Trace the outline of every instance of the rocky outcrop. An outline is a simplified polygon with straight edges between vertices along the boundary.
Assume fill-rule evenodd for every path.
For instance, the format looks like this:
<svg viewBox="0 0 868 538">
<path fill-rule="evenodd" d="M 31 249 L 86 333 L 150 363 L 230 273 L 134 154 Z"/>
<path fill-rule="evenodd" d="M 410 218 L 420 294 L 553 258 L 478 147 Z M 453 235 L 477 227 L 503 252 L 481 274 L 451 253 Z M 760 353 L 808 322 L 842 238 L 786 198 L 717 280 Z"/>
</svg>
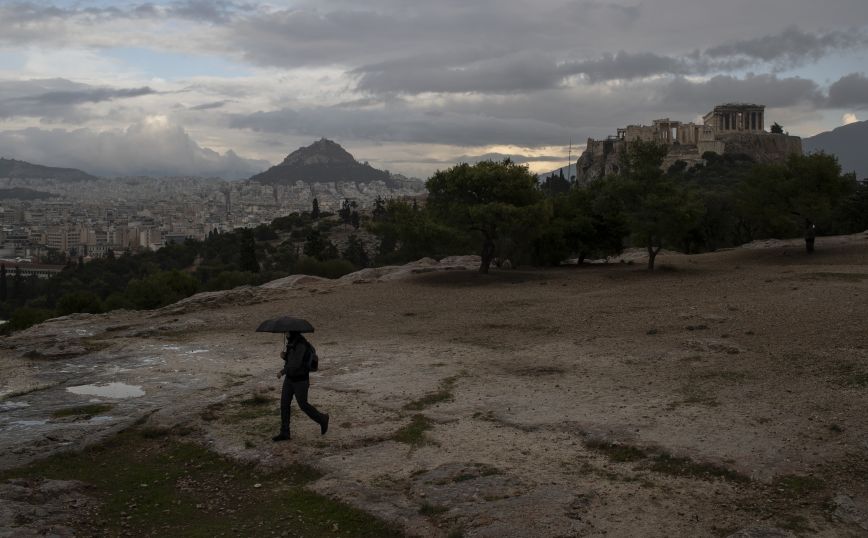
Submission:
<svg viewBox="0 0 868 538">
<path fill-rule="evenodd" d="M 780 134 L 758 133 L 735 133 L 718 135 L 716 140 L 724 144 L 724 154 L 738 154 L 747 155 L 756 162 L 765 164 L 772 163 L 783 163 L 792 154 L 802 155 L 802 143 L 799 137 Z M 629 143 L 625 140 L 597 140 L 589 139 L 586 149 L 577 161 L 577 172 L 576 177 L 579 184 L 586 184 L 600 179 L 608 175 L 619 173 L 623 160 L 629 150 Z M 684 161 L 690 167 L 703 162 L 702 155 L 696 145 L 676 144 L 669 147 L 669 151 L 661 167 L 665 171 L 677 161 Z"/>
<path fill-rule="evenodd" d="M 600 179 L 608 175 L 619 173 L 623 159 L 626 155 L 627 145 L 624 140 L 604 140 L 598 141 L 589 138 L 585 150 L 577 161 L 576 172 L 576 179 L 579 184 L 583 184 Z"/>
<path fill-rule="evenodd" d="M 795 154 L 802 155 L 802 143 L 799 137 L 780 134 L 771 134 L 735 133 L 720 135 L 718 138 L 725 143 L 725 154 L 742 154 L 750 156 L 755 162 L 766 164 L 785 162 L 789 156 Z"/>
</svg>

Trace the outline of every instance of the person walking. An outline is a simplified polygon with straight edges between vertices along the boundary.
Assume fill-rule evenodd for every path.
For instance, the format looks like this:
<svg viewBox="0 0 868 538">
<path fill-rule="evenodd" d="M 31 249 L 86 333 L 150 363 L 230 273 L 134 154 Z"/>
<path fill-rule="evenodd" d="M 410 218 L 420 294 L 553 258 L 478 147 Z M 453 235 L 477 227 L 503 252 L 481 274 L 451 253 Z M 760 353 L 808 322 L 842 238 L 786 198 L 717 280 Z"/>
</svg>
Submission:
<svg viewBox="0 0 868 538">
<path fill-rule="evenodd" d="M 315 355 L 315 351 L 312 345 L 304 338 L 300 332 L 289 332 L 286 336 L 285 348 L 281 355 L 284 361 L 284 368 L 277 374 L 278 380 L 285 375 L 281 396 L 281 425 L 279 434 L 272 438 L 274 442 L 290 440 L 290 407 L 293 397 L 295 397 L 301 410 L 320 426 L 322 436 L 328 431 L 329 415 L 321 412 L 308 402 L 309 380 L 312 359 Z"/>
</svg>

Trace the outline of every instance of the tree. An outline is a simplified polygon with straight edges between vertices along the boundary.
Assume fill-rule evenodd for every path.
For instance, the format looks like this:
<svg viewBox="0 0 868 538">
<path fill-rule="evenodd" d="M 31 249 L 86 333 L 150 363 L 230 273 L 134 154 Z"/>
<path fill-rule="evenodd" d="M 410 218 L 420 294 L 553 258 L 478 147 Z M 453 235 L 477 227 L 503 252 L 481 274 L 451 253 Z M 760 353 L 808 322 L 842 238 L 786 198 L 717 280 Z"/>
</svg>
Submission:
<svg viewBox="0 0 868 538">
<path fill-rule="evenodd" d="M 667 147 L 650 142 L 636 141 L 630 144 L 627 159 L 628 169 L 610 183 L 622 203 L 627 224 L 635 242 L 646 247 L 648 255 L 648 271 L 654 270 L 656 257 L 665 243 L 672 243 L 682 236 L 693 224 L 701 212 L 701 208 L 695 201 L 682 181 L 675 177 L 665 175 L 660 167 L 667 152 Z"/>
<path fill-rule="evenodd" d="M 314 220 L 318 220 L 320 217 L 320 210 L 319 203 L 317 198 L 314 198 L 312 202 L 312 206 L 311 217 Z"/>
<path fill-rule="evenodd" d="M 62 296 L 58 302 L 57 307 L 60 315 L 66 315 L 79 312 L 90 313 L 99 313 L 103 311 L 103 305 L 99 298 L 95 293 L 88 291 L 75 291 Z"/>
<path fill-rule="evenodd" d="M 338 257 L 337 249 L 333 243 L 321 234 L 318 229 L 311 229 L 308 234 L 304 246 L 303 253 L 307 256 L 318 259 L 322 261 L 333 259 Z"/>
<path fill-rule="evenodd" d="M 351 216 L 353 209 L 357 204 L 349 199 L 345 199 L 342 203 L 340 210 L 338 212 L 340 218 L 342 222 L 346 225 L 350 224 L 351 220 Z"/>
<path fill-rule="evenodd" d="M 379 237 L 380 241 L 377 257 L 377 262 L 385 264 L 404 263 L 424 257 L 441 257 L 460 252 L 466 252 L 469 246 L 467 234 L 434 219 L 427 208 L 415 208 L 407 202 L 400 200 L 389 200 L 386 204 L 383 220 L 373 222 L 370 227 L 371 231 Z"/>
<path fill-rule="evenodd" d="M 5 264 L 0 264 L 0 301 L 6 301 L 7 297 L 7 272 Z"/>
<path fill-rule="evenodd" d="M 785 165 L 758 165 L 742 185 L 739 195 L 742 208 L 767 230 L 783 235 L 802 228 L 807 252 L 813 253 L 817 225 L 826 226 L 835 216 L 835 209 L 857 190 L 858 185 L 853 175 L 841 175 L 841 168 L 835 156 L 820 152 L 804 156 L 791 154 Z"/>
<path fill-rule="evenodd" d="M 14 274 L 13 283 L 13 296 L 17 301 L 21 302 L 23 298 L 22 297 L 22 291 L 23 279 L 20 267 L 16 266 Z"/>
<path fill-rule="evenodd" d="M 372 210 L 372 219 L 376 222 L 380 221 L 384 219 L 386 215 L 385 201 L 379 194 L 374 201 L 374 206 Z"/>
<path fill-rule="evenodd" d="M 541 191 L 547 196 L 549 197 L 568 192 L 571 187 L 570 183 L 564 176 L 562 168 L 558 176 L 553 173 L 540 185 Z"/>
<path fill-rule="evenodd" d="M 784 132 L 783 127 L 779 124 L 776 122 L 770 127 L 770 132 L 774 134 L 783 134 Z"/>
<path fill-rule="evenodd" d="M 427 205 L 436 219 L 446 225 L 459 228 L 477 234 L 481 242 L 481 256 L 480 273 L 488 273 L 491 262 L 494 257 L 496 241 L 503 236 L 532 228 L 541 193 L 536 189 L 537 179 L 525 166 L 518 165 L 507 159 L 500 162 L 484 161 L 471 165 L 464 162 L 445 171 L 437 171 L 426 183 L 429 194 Z"/>
<path fill-rule="evenodd" d="M 257 258 L 254 233 L 246 229 L 240 232 L 241 246 L 239 256 L 239 266 L 242 271 L 247 271 L 257 273 L 261 270 Z"/>
<path fill-rule="evenodd" d="M 358 230 L 360 226 L 360 217 L 358 211 L 354 210 L 351 215 L 351 223 L 354 229 Z"/>
<path fill-rule="evenodd" d="M 344 259 L 351 262 L 357 267 L 367 267 L 370 262 L 369 258 L 362 241 L 354 234 L 349 236 L 347 246 L 342 255 Z"/>
</svg>

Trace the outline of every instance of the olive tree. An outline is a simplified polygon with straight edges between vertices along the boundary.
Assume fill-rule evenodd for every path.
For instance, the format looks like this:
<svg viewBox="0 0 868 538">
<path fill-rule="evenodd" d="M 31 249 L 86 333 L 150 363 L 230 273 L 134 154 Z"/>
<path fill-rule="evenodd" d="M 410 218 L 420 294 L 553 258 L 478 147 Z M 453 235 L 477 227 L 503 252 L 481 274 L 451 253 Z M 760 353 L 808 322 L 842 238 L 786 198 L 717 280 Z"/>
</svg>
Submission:
<svg viewBox="0 0 868 538">
<path fill-rule="evenodd" d="M 426 183 L 429 194 L 427 204 L 434 218 L 447 225 L 476 234 L 481 243 L 481 258 L 480 273 L 487 273 L 495 254 L 496 242 L 505 236 L 520 236 L 534 225 L 534 215 L 538 209 L 541 194 L 537 188 L 537 178 L 526 168 L 507 159 L 502 161 L 483 161 L 472 165 L 465 163 L 457 165 L 444 171 L 437 171 Z"/>
</svg>

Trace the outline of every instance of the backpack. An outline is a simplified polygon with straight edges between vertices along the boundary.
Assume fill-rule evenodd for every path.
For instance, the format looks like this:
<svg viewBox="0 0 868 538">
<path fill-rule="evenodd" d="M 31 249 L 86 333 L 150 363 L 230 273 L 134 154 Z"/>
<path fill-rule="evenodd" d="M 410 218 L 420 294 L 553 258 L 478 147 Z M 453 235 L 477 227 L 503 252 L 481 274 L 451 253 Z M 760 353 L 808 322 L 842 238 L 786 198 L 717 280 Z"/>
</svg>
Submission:
<svg viewBox="0 0 868 538">
<path fill-rule="evenodd" d="M 308 342 L 307 346 L 308 348 L 303 358 L 303 362 L 305 366 L 309 372 L 314 372 L 318 371 L 318 356 L 314 347 Z"/>
</svg>

